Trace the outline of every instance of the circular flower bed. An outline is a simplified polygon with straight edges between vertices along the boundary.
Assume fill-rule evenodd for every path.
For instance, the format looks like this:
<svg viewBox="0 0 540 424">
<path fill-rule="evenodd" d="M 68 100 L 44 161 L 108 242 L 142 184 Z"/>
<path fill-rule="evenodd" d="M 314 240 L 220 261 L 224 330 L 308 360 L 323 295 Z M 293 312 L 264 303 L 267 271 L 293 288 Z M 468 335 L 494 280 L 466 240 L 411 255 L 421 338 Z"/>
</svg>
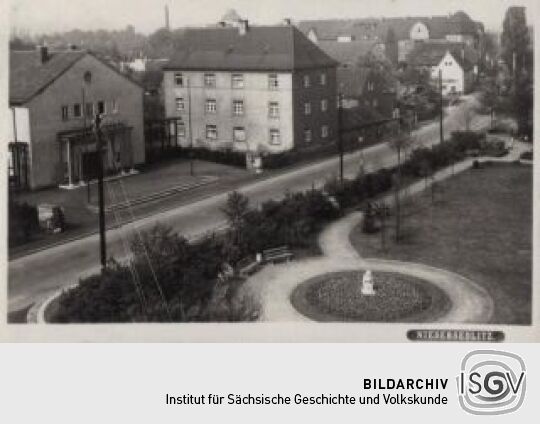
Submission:
<svg viewBox="0 0 540 424">
<path fill-rule="evenodd" d="M 304 282 L 295 288 L 291 296 L 291 302 L 298 311 L 309 318 L 318 321 L 354 321 L 377 322 L 426 322 L 433 321 L 447 312 L 451 305 L 450 300 L 442 290 L 426 281 L 394 273 L 373 272 L 375 295 L 370 296 L 363 295 L 361 291 L 363 271 L 348 271 L 331 273 L 318 276 Z"/>
</svg>

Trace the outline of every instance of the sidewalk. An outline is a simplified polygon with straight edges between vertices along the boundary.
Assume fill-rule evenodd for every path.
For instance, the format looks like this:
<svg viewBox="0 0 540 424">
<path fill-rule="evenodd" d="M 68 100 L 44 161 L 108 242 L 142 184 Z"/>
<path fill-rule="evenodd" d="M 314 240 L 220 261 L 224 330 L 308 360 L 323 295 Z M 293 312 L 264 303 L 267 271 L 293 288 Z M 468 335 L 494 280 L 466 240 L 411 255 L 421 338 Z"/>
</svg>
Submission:
<svg viewBox="0 0 540 424">
<path fill-rule="evenodd" d="M 190 175 L 190 165 L 186 160 L 176 160 L 151 166 L 141 173 L 107 181 L 103 184 L 106 209 L 106 221 L 109 229 L 115 226 L 118 218 L 121 223 L 131 219 L 131 212 L 140 217 L 149 215 L 167 208 L 176 207 L 194 199 L 221 192 L 253 179 L 254 175 L 243 169 L 209 162 L 194 161 L 195 176 Z M 98 197 L 97 184 L 93 183 L 89 185 L 70 190 L 54 188 L 16 194 L 13 198 L 19 202 L 27 202 L 33 205 L 45 203 L 58 205 L 64 208 L 68 228 L 64 233 L 47 235 L 43 234 L 38 235 L 31 242 L 8 249 L 10 259 L 22 256 L 44 248 L 92 234 L 98 230 Z M 88 192 L 90 192 L 90 202 L 88 202 Z M 113 215 L 113 210 L 117 211 L 117 216 Z"/>
</svg>

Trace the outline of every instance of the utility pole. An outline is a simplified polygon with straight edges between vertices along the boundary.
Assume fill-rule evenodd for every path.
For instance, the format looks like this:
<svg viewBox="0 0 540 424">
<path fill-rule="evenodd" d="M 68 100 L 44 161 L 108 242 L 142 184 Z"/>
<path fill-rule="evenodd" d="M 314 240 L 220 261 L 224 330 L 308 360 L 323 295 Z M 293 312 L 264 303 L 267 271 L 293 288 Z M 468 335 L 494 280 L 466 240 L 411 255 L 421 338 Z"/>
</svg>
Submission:
<svg viewBox="0 0 540 424">
<path fill-rule="evenodd" d="M 194 170 L 193 156 L 194 154 L 193 149 L 193 145 L 192 122 L 192 107 L 191 84 L 191 80 L 187 76 L 188 92 L 188 104 L 189 102 L 188 117 L 189 132 L 190 142 L 190 149 L 189 153 L 190 163 L 190 175 L 194 177 Z"/>
<path fill-rule="evenodd" d="M 440 143 L 443 143 L 444 141 L 443 121 L 444 115 L 443 102 L 443 98 L 442 77 L 442 69 L 439 69 L 439 81 L 440 101 Z"/>
<path fill-rule="evenodd" d="M 344 179 L 344 153 L 342 133 L 343 131 L 343 95 L 340 93 L 338 96 L 338 138 L 339 160 L 339 166 L 340 184 L 343 185 Z"/>
<path fill-rule="evenodd" d="M 82 97 L 82 101 L 81 108 L 83 119 L 83 142 L 86 146 L 87 138 L 87 124 L 86 120 L 85 97 L 85 87 L 83 82 L 81 90 Z M 87 187 L 87 203 L 90 204 L 91 200 L 90 173 L 86 171 L 88 175 L 86 179 Z M 84 162 L 81 168 L 83 168 Z M 81 178 L 83 177 L 81 174 Z M 81 160 L 82 162 L 82 157 Z"/>
<path fill-rule="evenodd" d="M 101 128 L 101 124 L 102 118 L 100 114 L 96 114 L 94 122 L 95 128 L 96 144 L 96 148 L 98 155 L 98 186 L 99 208 L 99 223 L 100 245 L 100 258 L 102 269 L 103 271 L 106 267 L 106 244 L 105 223 L 104 200 L 104 182 L 103 180 L 104 176 L 102 148 L 103 146 Z"/>
</svg>

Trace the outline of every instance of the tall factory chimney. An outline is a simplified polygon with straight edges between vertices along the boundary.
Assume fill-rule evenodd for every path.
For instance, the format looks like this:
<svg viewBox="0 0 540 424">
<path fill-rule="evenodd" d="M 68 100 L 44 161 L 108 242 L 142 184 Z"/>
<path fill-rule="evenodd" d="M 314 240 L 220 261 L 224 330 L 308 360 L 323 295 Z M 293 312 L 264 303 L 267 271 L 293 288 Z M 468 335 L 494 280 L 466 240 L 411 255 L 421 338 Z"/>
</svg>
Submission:
<svg viewBox="0 0 540 424">
<path fill-rule="evenodd" d="M 169 13 L 169 9 L 168 5 L 165 5 L 165 28 L 168 30 L 170 30 L 170 24 Z"/>
</svg>

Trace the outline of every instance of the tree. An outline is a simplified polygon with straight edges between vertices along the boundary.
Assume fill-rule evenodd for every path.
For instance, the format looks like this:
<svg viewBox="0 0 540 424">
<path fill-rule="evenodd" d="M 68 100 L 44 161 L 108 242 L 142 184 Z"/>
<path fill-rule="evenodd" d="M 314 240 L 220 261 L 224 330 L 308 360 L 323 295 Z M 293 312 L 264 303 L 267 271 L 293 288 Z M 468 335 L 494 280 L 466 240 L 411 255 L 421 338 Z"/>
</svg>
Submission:
<svg viewBox="0 0 540 424">
<path fill-rule="evenodd" d="M 489 111 L 490 119 L 490 128 L 493 128 L 495 113 L 500 105 L 500 101 L 499 88 L 497 84 L 496 79 L 491 77 L 485 79 L 482 85 L 481 90 L 481 95 L 480 100 L 482 105 Z"/>
<path fill-rule="evenodd" d="M 245 241 L 243 235 L 247 215 L 250 210 L 249 205 L 249 200 L 246 196 L 236 191 L 232 191 L 227 197 L 225 205 L 222 209 L 222 212 L 226 215 L 228 225 L 230 229 L 227 234 L 225 245 L 225 258 L 233 263 L 235 263 L 241 259 L 245 249 L 243 245 Z"/>
<path fill-rule="evenodd" d="M 402 133 L 390 141 L 389 146 L 397 153 L 397 172 L 394 176 L 394 189 L 395 205 L 396 227 L 395 238 L 396 242 L 399 242 L 401 235 L 401 216 L 400 205 L 401 201 L 400 194 L 402 186 L 402 172 L 401 168 L 402 162 L 402 157 L 408 149 L 412 147 L 414 143 L 414 140 L 409 133 Z"/>
<path fill-rule="evenodd" d="M 501 38 L 502 52 L 502 56 L 508 67 L 511 79 L 512 79 L 509 100 L 511 110 L 510 111 L 514 116 L 518 125 L 518 133 L 523 134 L 532 134 L 533 83 L 533 60 L 534 56 L 526 20 L 525 7 L 509 7 L 506 13 L 503 24 L 503 32 Z"/>
<path fill-rule="evenodd" d="M 524 66 L 528 48 L 530 44 L 530 38 L 526 20 L 525 7 L 518 7 L 514 6 L 507 9 L 503 23 L 503 32 L 501 38 L 501 44 L 502 50 L 501 54 L 505 63 L 509 66 L 512 77 L 517 74 Z"/>
</svg>

